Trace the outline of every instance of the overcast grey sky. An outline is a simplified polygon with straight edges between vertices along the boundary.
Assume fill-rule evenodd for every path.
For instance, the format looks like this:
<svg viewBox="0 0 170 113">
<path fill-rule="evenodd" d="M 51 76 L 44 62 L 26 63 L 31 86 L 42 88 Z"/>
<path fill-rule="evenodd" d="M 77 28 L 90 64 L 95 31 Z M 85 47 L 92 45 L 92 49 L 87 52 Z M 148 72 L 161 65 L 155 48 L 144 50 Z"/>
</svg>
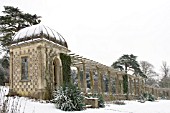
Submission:
<svg viewBox="0 0 170 113">
<path fill-rule="evenodd" d="M 59 32 L 66 40 L 68 44 L 70 50 L 75 53 L 81 55 L 85 57 L 102 63 L 109 66 L 121 56 L 124 54 L 133 54 L 138 56 L 138 61 L 144 60 L 149 62 L 154 65 L 157 71 L 159 72 L 162 61 L 166 61 L 170 66 L 170 52 L 169 48 L 170 42 L 170 0 L 0 0 L 0 11 L 2 11 L 4 5 L 11 5 L 17 7 L 23 11 L 28 13 L 35 14 L 42 16 L 42 22 L 43 24 L 52 28 Z"/>
</svg>

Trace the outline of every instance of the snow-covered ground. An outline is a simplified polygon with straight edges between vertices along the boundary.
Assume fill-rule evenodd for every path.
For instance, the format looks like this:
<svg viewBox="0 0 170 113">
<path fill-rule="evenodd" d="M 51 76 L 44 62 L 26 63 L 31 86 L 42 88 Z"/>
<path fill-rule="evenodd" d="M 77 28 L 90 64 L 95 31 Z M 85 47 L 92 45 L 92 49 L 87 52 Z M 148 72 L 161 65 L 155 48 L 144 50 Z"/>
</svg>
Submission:
<svg viewBox="0 0 170 113">
<path fill-rule="evenodd" d="M 157 100 L 159 101 L 152 102 L 148 102 L 148 101 L 144 103 L 140 103 L 136 101 L 125 101 L 126 105 L 120 105 L 110 104 L 106 104 L 106 108 L 92 109 L 89 108 L 83 111 L 73 111 L 76 113 L 170 113 L 170 100 Z M 59 110 L 54 107 L 56 106 L 50 103 L 42 103 L 27 101 L 26 107 L 25 109 L 25 113 L 31 113 L 29 112 L 40 113 L 64 113 L 64 111 Z"/>
<path fill-rule="evenodd" d="M 159 100 L 152 102 L 146 101 L 145 103 L 141 103 L 137 101 L 125 101 L 126 104 L 124 105 L 106 104 L 106 106 L 105 108 L 93 109 L 89 108 L 85 110 L 81 111 L 74 111 L 74 113 L 170 113 L 170 100 Z M 29 99 L 22 97 L 16 97 L 15 100 L 19 99 L 19 105 L 18 103 L 19 108 L 19 112 L 22 113 L 65 113 L 65 112 L 55 108 L 55 105 L 51 103 L 46 103 L 43 101 L 38 101 L 38 102 L 34 100 Z M 8 92 L 8 89 L 4 89 L 6 90 L 3 90 L 3 94 L 7 94 L 5 93 Z M 0 99 L 2 102 L 2 96 L 1 94 Z M 2 94 L 2 90 L 0 87 L 1 92 Z M 13 101 L 11 97 L 10 99 Z"/>
</svg>

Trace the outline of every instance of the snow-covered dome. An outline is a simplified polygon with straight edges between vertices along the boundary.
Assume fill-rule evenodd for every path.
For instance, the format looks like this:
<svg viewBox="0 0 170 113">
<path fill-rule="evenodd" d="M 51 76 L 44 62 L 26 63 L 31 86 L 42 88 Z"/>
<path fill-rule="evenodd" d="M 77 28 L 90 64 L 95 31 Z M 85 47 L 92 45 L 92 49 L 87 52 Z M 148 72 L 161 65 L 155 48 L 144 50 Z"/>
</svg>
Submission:
<svg viewBox="0 0 170 113">
<path fill-rule="evenodd" d="M 51 41 L 55 43 L 65 47 L 68 48 L 67 43 L 65 40 L 59 33 L 52 29 L 48 27 L 41 24 L 36 24 L 38 25 L 34 25 L 29 27 L 24 28 L 17 32 L 15 36 L 14 35 L 12 44 L 16 44 L 17 43 L 31 41 L 37 39 L 43 38 L 49 41 Z"/>
</svg>

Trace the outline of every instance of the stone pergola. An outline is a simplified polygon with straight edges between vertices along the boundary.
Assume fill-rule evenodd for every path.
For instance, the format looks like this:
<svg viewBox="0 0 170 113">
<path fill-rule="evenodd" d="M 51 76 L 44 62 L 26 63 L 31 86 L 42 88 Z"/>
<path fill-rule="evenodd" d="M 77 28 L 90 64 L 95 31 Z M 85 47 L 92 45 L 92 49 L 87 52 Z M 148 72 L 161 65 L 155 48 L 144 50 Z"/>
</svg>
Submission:
<svg viewBox="0 0 170 113">
<path fill-rule="evenodd" d="M 88 59 L 83 57 L 79 55 L 73 54 L 75 53 L 70 53 L 71 58 L 72 62 L 72 66 L 76 67 L 77 69 L 77 75 L 78 87 L 82 89 L 84 93 L 88 93 L 86 89 L 87 89 L 87 79 L 86 81 L 87 72 L 89 73 L 90 83 L 90 91 L 92 94 L 97 93 L 102 94 L 107 100 L 116 99 L 123 99 L 125 98 L 125 94 L 123 92 L 123 76 L 127 73 L 120 71 L 118 71 L 114 69 L 113 68 L 102 64 L 93 60 Z M 140 77 L 138 77 L 128 74 L 128 93 L 131 99 L 134 98 L 135 98 L 145 91 L 145 87 L 144 78 Z M 106 87 L 104 84 L 105 82 L 103 81 L 106 77 L 108 81 L 108 83 L 107 87 L 108 91 L 106 93 Z M 83 76 L 82 79 L 81 81 L 81 72 Z M 94 77 L 98 78 L 97 79 L 96 81 Z M 94 74 L 95 73 L 97 74 Z"/>
</svg>

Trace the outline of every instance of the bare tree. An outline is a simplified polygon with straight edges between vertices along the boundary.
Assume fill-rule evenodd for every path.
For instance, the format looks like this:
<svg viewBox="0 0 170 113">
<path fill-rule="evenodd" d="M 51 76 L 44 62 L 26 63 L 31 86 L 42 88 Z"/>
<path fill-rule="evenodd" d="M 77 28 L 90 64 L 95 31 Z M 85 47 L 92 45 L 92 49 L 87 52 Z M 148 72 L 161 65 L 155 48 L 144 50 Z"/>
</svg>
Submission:
<svg viewBox="0 0 170 113">
<path fill-rule="evenodd" d="M 160 86 L 164 88 L 170 88 L 170 67 L 168 66 L 166 61 L 163 61 L 162 63 L 161 70 L 163 74 L 163 77 L 160 82 Z"/>
<path fill-rule="evenodd" d="M 158 75 L 154 70 L 154 66 L 148 62 L 146 61 L 140 61 L 140 66 L 143 73 L 149 78 L 156 76 L 158 76 Z"/>
<path fill-rule="evenodd" d="M 166 77 L 164 78 L 169 77 L 170 71 L 170 70 L 169 66 L 168 66 L 166 61 L 163 61 L 162 63 L 161 70 L 163 74 L 163 77 Z"/>
<path fill-rule="evenodd" d="M 145 79 L 145 83 L 149 85 L 151 85 L 158 86 L 158 82 L 154 77 L 159 75 L 154 71 L 154 66 L 150 63 L 146 61 L 140 61 L 140 67 L 142 71 L 147 77 L 147 79 Z"/>
</svg>

